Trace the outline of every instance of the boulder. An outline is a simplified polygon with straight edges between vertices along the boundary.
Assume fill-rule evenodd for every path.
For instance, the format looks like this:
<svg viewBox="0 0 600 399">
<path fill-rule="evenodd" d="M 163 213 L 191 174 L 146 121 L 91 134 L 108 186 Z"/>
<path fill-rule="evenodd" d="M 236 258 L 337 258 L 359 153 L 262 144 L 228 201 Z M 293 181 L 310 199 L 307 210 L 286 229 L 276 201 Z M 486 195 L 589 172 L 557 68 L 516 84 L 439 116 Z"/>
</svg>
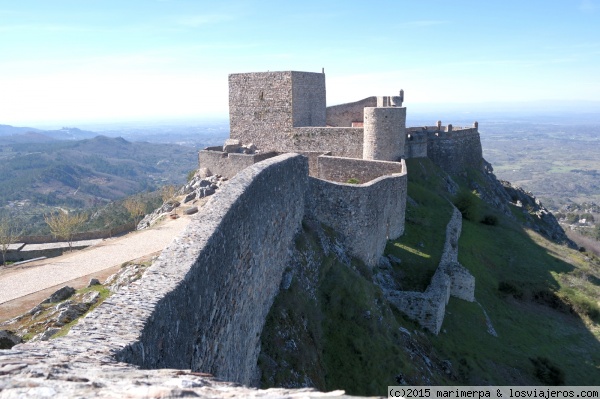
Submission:
<svg viewBox="0 0 600 399">
<path fill-rule="evenodd" d="M 76 291 L 75 289 L 69 286 L 64 286 L 55 292 L 49 297 L 41 303 L 56 303 L 67 299 L 71 297 Z"/>
<path fill-rule="evenodd" d="M 40 334 L 36 337 L 35 341 L 39 340 L 40 341 L 46 341 L 50 339 L 55 334 L 60 331 L 60 328 L 52 327 L 47 329 L 47 330 Z"/>
<path fill-rule="evenodd" d="M 51 320 L 52 324 L 57 327 L 61 327 L 70 322 L 78 318 L 82 315 L 89 309 L 90 305 L 85 303 L 75 303 L 72 301 L 66 301 L 56 306 L 56 310 L 59 312 L 58 315 Z"/>
<path fill-rule="evenodd" d="M 212 172 L 207 168 L 205 167 L 203 167 L 199 169 L 197 173 L 197 176 L 203 179 L 208 177 L 212 176 Z"/>
<path fill-rule="evenodd" d="M 195 191 L 192 192 L 188 194 L 187 194 L 183 201 L 183 203 L 187 203 L 187 202 L 191 201 L 196 198 L 197 194 Z"/>
<path fill-rule="evenodd" d="M 195 206 L 185 210 L 183 214 L 190 215 L 194 214 L 198 212 L 198 207 Z"/>
<path fill-rule="evenodd" d="M 0 330 L 0 349 L 10 349 L 14 346 L 22 342 L 22 339 L 9 330 Z"/>
<path fill-rule="evenodd" d="M 96 278 L 91 278 L 89 282 L 87 288 L 91 287 L 95 285 L 100 285 L 100 281 Z"/>
<path fill-rule="evenodd" d="M 200 197 L 205 197 L 211 195 L 215 193 L 215 191 L 213 188 L 209 187 L 207 187 L 199 189 L 198 193 L 200 194 Z"/>
<path fill-rule="evenodd" d="M 100 293 L 97 291 L 90 291 L 84 295 L 82 299 L 82 303 L 87 304 L 85 305 L 91 306 L 97 303 L 100 298 Z"/>
</svg>

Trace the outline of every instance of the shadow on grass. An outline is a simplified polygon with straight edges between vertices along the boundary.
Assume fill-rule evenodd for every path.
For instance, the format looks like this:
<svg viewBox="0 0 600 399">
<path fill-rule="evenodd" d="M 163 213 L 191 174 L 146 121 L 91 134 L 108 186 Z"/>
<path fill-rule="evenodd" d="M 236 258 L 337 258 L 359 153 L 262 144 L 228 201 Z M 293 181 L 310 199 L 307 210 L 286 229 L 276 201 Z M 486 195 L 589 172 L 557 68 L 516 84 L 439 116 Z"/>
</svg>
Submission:
<svg viewBox="0 0 600 399">
<path fill-rule="evenodd" d="M 539 368 L 541 364 L 563 378 L 566 385 L 592 385 L 596 383 L 600 364 L 600 342 L 592 330 L 593 322 L 580 316 L 582 309 L 577 307 L 574 295 L 569 293 L 564 281 L 565 276 L 574 275 L 577 271 L 575 266 L 560 259 L 555 254 L 565 256 L 570 249 L 548 243 L 548 247 L 542 247 L 517 224 L 506 220 L 498 227 L 463 221 L 463 231 L 459 244 L 459 260 L 476 278 L 476 298 L 486 310 L 498 334 L 497 338 L 486 333 L 483 318 L 476 305 L 453 299 L 449 303 L 447 315 L 442 328 L 445 332 L 435 339 L 439 349 L 452 355 L 458 362 L 462 359 L 470 365 L 470 371 L 464 383 L 487 383 L 503 385 L 544 384 L 549 382 L 538 376 L 549 374 Z"/>
</svg>

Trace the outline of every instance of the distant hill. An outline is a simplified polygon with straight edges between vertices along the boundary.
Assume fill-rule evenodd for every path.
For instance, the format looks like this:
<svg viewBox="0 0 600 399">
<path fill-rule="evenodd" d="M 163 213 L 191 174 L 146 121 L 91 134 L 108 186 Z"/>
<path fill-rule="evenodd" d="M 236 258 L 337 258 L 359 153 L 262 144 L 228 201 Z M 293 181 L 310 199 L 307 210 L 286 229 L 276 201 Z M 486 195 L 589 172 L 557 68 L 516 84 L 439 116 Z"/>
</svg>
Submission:
<svg viewBox="0 0 600 399">
<path fill-rule="evenodd" d="M 0 136 L 4 136 L 15 135 L 21 134 L 29 132 L 40 132 L 43 130 L 27 127 L 15 127 L 10 125 L 6 125 L 0 124 Z"/>
<path fill-rule="evenodd" d="M 111 138 L 103 136 L 98 136 L 93 138 L 81 140 L 55 140 L 46 137 L 45 142 L 16 142 L 0 145 L 0 210 L 28 214 L 40 212 L 44 206 L 74 208 L 81 209 L 100 205 L 143 191 L 154 190 L 165 184 L 182 184 L 188 172 L 197 167 L 197 154 L 196 149 L 173 144 L 132 143 L 121 138 Z M 75 129 L 77 134 L 83 131 Z M 38 133 L 26 133 L 31 136 Z M 40 141 L 45 138 L 37 137 Z"/>
<path fill-rule="evenodd" d="M 0 145 L 23 142 L 33 143 L 40 142 L 46 142 L 50 139 L 61 140 L 80 140 L 94 137 L 98 135 L 97 133 L 72 127 L 64 127 L 58 130 L 44 130 L 27 127 L 16 127 L 8 125 L 0 125 Z"/>
</svg>

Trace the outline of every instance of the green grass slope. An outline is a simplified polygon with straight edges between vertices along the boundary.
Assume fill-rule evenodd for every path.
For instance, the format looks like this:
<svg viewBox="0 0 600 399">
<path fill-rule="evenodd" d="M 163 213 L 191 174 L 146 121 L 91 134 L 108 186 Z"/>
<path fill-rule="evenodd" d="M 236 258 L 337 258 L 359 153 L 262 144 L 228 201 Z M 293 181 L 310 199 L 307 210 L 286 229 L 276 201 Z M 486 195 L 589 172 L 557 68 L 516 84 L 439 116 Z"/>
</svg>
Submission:
<svg viewBox="0 0 600 399">
<path fill-rule="evenodd" d="M 313 386 L 323 390 L 343 389 L 352 395 L 385 395 L 387 386 L 403 383 L 419 385 L 530 385 L 551 384 L 596 385 L 600 374 L 600 261 L 592 256 L 553 243 L 521 225 L 523 209 L 514 208 L 515 218 L 509 218 L 497 212 L 468 190 L 472 178 L 482 185 L 486 181 L 474 170 L 453 178 L 459 187 L 449 190 L 448 176 L 427 159 L 415 159 L 408 162 L 409 177 L 406 231 L 402 238 L 388 243 L 385 252 L 401 260 L 393 263 L 393 276 L 403 290 L 424 290 L 440 259 L 446 226 L 452 211 L 450 202 L 466 194 L 472 220 L 463 219 L 463 232 L 459 242 L 459 260 L 476 278 L 475 303 L 450 298 L 440 335 L 436 336 L 421 329 L 418 324 L 388 306 L 379 287 L 371 281 L 378 268 L 370 270 L 357 260 L 348 258 L 340 248 L 334 232 L 315 223 L 305 222 L 286 278 L 290 285 L 284 284 L 270 312 L 262 337 L 260 364 L 263 386 Z"/>
</svg>

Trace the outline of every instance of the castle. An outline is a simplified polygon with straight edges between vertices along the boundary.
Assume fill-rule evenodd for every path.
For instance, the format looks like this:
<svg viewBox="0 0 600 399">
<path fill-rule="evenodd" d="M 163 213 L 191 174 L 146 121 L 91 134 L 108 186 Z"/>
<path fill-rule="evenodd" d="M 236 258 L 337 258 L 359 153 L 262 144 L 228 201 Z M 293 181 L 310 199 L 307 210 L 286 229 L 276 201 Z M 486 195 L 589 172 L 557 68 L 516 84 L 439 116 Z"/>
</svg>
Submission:
<svg viewBox="0 0 600 399">
<path fill-rule="evenodd" d="M 468 165 L 481 166 L 481 150 L 477 122 L 470 128 L 453 128 L 452 124 L 442 127 L 441 122 L 434 126 L 406 128 L 406 112 L 403 89 L 398 96 L 369 97 L 356 102 L 326 107 L 325 73 L 287 71 L 232 74 L 229 79 L 230 137 L 236 144 L 232 146 L 209 147 L 199 152 L 199 165 L 212 173 L 230 178 L 252 164 L 283 153 L 298 153 L 308 158 L 311 195 L 307 197 L 309 214 L 342 234 L 353 255 L 373 267 L 383 253 L 387 240 L 399 238 L 404 230 L 407 176 L 405 158 L 428 157 L 449 172 L 463 170 Z M 252 151 L 240 151 L 239 144 L 248 144 Z"/>
<path fill-rule="evenodd" d="M 178 389 L 193 392 L 217 384 L 191 372 L 208 372 L 223 380 L 255 385 L 259 378 L 257 361 L 260 350 L 260 334 L 290 261 L 290 249 L 305 217 L 314 219 L 338 231 L 349 251 L 373 268 L 382 256 L 387 240 L 403 235 L 407 194 L 407 171 L 404 158 L 427 156 L 448 172 L 484 167 L 477 127 L 462 129 L 439 125 L 407 129 L 403 95 L 371 98 L 326 108 L 324 73 L 268 72 L 229 75 L 231 138 L 237 141 L 199 151 L 200 167 L 232 179 L 199 210 L 186 229 L 157 258 L 139 281 L 113 295 L 75 325 L 67 336 L 47 341 L 22 344 L 0 353 L 0 387 L 16 394 L 40 389 L 68 396 L 92 396 L 96 388 L 117 396 L 129 389 L 142 389 L 148 382 L 166 392 Z M 449 294 L 472 301 L 474 278 L 456 261 L 461 216 L 455 212 L 449 224 L 442 262 L 426 293 L 390 293 L 388 300 L 421 320 L 424 326 L 437 334 Z"/>
</svg>

